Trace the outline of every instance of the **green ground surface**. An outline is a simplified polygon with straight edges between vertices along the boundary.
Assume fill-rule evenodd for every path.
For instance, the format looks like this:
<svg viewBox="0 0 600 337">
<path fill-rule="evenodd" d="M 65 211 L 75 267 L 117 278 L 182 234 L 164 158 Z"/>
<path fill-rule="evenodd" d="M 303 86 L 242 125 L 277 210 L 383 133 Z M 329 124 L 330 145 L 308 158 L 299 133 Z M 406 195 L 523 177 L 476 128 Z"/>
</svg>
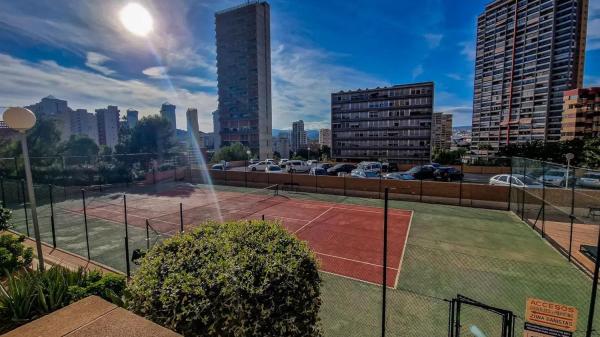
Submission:
<svg viewBox="0 0 600 337">
<path fill-rule="evenodd" d="M 445 300 L 460 294 L 490 305 L 513 311 L 518 317 L 515 336 L 521 336 L 526 298 L 534 297 L 575 306 L 579 309 L 578 331 L 573 336 L 584 336 L 591 285 L 591 280 L 571 264 L 515 216 L 508 212 L 471 208 L 396 201 L 390 201 L 390 207 L 415 211 L 397 289 L 389 289 L 387 293 L 387 336 L 447 336 L 448 304 Z M 321 318 L 325 336 L 381 336 L 382 287 L 323 273 Z M 125 270 L 123 224 L 88 219 L 91 258 L 121 270 Z M 83 216 L 61 212 L 55 220 L 58 247 L 87 256 Z M 468 331 L 474 325 L 491 337 L 498 335 L 498 318 L 492 314 L 472 309 L 465 309 L 462 317 L 464 336 L 474 336 Z M 293 197 L 382 207 L 382 200 L 304 193 L 283 192 Z M 145 230 L 129 226 L 130 250 L 146 247 Z M 48 205 L 41 204 L 40 219 L 43 241 L 51 242 L 50 226 Z M 23 210 L 14 205 L 14 217 L 19 229 L 24 232 Z M 217 186 L 219 190 L 245 191 L 244 188 Z"/>
</svg>

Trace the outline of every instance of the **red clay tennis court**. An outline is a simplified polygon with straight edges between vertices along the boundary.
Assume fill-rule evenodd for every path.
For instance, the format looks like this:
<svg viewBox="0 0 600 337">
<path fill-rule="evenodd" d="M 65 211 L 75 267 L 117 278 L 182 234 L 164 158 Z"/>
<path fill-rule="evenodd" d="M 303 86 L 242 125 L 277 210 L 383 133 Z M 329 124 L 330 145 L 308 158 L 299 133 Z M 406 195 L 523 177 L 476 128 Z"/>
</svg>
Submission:
<svg viewBox="0 0 600 337">
<path fill-rule="evenodd" d="M 142 194 L 127 194 L 127 219 L 129 225 L 144 227 L 147 219 L 155 231 L 169 236 L 179 231 L 182 221 L 186 230 L 207 220 L 225 220 L 256 219 L 279 220 L 287 230 L 308 243 L 319 259 L 322 271 L 376 284 L 381 284 L 383 271 L 383 225 L 384 215 L 383 208 L 299 199 L 266 189 L 248 193 L 215 190 L 214 194 L 207 189 L 189 185 L 179 185 L 165 191 L 146 195 Z M 396 287 L 412 216 L 412 211 L 390 209 L 388 213 L 388 237 L 387 286 Z M 124 215 L 121 197 L 115 197 L 113 201 L 104 199 L 88 203 L 87 216 L 123 223 Z M 179 212 L 181 202 L 183 213 Z"/>
</svg>

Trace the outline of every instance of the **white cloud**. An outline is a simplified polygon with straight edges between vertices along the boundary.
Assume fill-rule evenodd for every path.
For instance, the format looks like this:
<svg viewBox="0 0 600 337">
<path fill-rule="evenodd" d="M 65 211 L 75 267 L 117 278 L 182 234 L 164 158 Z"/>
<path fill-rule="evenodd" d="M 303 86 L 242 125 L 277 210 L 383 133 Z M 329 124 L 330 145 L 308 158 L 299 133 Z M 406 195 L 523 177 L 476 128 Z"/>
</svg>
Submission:
<svg viewBox="0 0 600 337">
<path fill-rule="evenodd" d="M 424 65 L 420 64 L 413 69 L 412 74 L 412 79 L 414 80 L 419 77 L 419 76 L 423 74 L 424 70 L 423 66 Z"/>
<path fill-rule="evenodd" d="M 90 68 L 95 70 L 105 75 L 110 75 L 115 73 L 115 71 L 111 69 L 104 65 L 104 64 L 112 59 L 102 54 L 94 52 L 87 52 L 85 65 Z"/>
<path fill-rule="evenodd" d="M 167 69 L 167 67 L 161 66 L 157 66 L 153 67 L 147 68 L 142 71 L 143 74 L 151 78 L 157 78 L 161 79 L 168 78 Z"/>
<path fill-rule="evenodd" d="M 447 73 L 446 75 L 447 77 L 452 79 L 455 80 L 459 81 L 463 80 L 463 76 L 459 74 L 455 73 Z"/>
<path fill-rule="evenodd" d="M 177 106 L 177 123 L 180 128 L 185 128 L 185 110 L 189 107 L 196 107 L 200 113 L 200 128 L 204 131 L 212 131 L 212 118 L 210 113 L 216 109 L 217 103 L 216 94 L 179 88 L 168 90 L 152 84 L 137 80 L 120 80 L 75 68 L 64 67 L 53 61 L 44 61 L 35 63 L 29 62 L 4 54 L 0 54 L 0 73 L 3 79 L 0 83 L 0 101 L 3 105 L 16 106 L 29 105 L 50 94 L 69 101 L 69 106 L 73 108 L 86 108 L 90 111 L 110 104 L 119 106 L 122 111 L 130 107 L 138 109 L 142 116 L 158 113 L 161 103 L 167 100 Z M 32 101 L 32 96 L 37 98 Z"/>
<path fill-rule="evenodd" d="M 460 54 L 466 56 L 469 61 L 474 61 L 476 58 L 476 48 L 475 44 L 471 41 L 463 41 L 458 44 L 462 49 L 461 48 Z"/>
<path fill-rule="evenodd" d="M 273 128 L 288 129 L 293 121 L 303 119 L 308 128 L 329 127 L 330 123 L 331 99 L 330 94 L 342 90 L 354 90 L 360 88 L 383 86 L 389 85 L 386 81 L 378 79 L 373 76 L 351 68 L 335 64 L 335 58 L 339 56 L 322 50 L 295 46 L 279 45 L 272 51 Z"/>
<path fill-rule="evenodd" d="M 424 34 L 424 37 L 427 42 L 429 48 L 432 49 L 438 48 L 443 38 L 443 34 L 439 34 L 427 33 L 428 34 Z"/>
</svg>

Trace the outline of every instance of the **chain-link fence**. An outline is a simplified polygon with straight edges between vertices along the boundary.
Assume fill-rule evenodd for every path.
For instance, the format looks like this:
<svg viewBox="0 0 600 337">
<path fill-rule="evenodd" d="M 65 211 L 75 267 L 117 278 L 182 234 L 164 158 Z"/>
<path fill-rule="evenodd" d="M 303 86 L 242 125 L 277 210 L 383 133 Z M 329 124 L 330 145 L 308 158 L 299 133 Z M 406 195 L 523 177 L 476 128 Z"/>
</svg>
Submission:
<svg viewBox="0 0 600 337">
<path fill-rule="evenodd" d="M 496 336 L 501 331 L 504 317 L 489 308 L 497 308 L 513 314 L 514 337 L 523 334 L 526 300 L 535 298 L 576 307 L 580 312 L 575 336 L 595 335 L 600 319 L 596 313 L 588 320 L 592 298 L 592 278 L 597 254 L 599 217 L 597 212 L 594 182 L 598 172 L 517 158 L 500 168 L 477 168 L 477 174 L 488 174 L 480 181 L 468 181 L 466 165 L 456 168 L 463 174 L 458 180 L 421 178 L 408 180 L 363 179 L 346 176 L 321 176 L 305 174 L 267 173 L 248 170 L 245 162 L 237 164 L 243 169 L 213 170 L 201 160 L 183 154 L 164 157 L 142 156 L 95 158 L 42 158 L 44 163 L 72 169 L 72 173 L 57 172 L 49 183 L 50 175 L 37 174 L 35 188 L 42 241 L 129 274 L 135 273 L 137 265 L 133 262 L 154 245 L 182 231 L 188 231 L 204 222 L 262 218 L 281 222 L 289 231 L 310 245 L 320 262 L 322 285 L 321 322 L 325 336 L 450 336 Z M 13 212 L 16 230 L 33 236 L 24 180 L 5 176 L 2 180 L 3 201 Z M 466 305 L 458 315 L 456 311 L 457 298 L 486 306 Z M 385 211 L 385 193 L 389 196 L 387 218 Z M 110 170 L 102 171 L 99 166 L 110 166 Z"/>
</svg>

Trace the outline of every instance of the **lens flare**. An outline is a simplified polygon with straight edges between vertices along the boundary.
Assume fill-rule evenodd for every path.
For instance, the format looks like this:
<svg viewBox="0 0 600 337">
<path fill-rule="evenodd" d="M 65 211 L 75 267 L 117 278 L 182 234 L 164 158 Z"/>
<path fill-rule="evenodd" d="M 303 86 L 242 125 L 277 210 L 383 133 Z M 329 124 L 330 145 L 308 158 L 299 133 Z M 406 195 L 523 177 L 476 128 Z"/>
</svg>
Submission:
<svg viewBox="0 0 600 337">
<path fill-rule="evenodd" d="M 120 11 L 119 16 L 121 22 L 128 31 L 135 35 L 140 36 L 147 36 L 153 29 L 153 21 L 152 17 L 147 9 L 137 3 L 129 3 Z"/>
</svg>

